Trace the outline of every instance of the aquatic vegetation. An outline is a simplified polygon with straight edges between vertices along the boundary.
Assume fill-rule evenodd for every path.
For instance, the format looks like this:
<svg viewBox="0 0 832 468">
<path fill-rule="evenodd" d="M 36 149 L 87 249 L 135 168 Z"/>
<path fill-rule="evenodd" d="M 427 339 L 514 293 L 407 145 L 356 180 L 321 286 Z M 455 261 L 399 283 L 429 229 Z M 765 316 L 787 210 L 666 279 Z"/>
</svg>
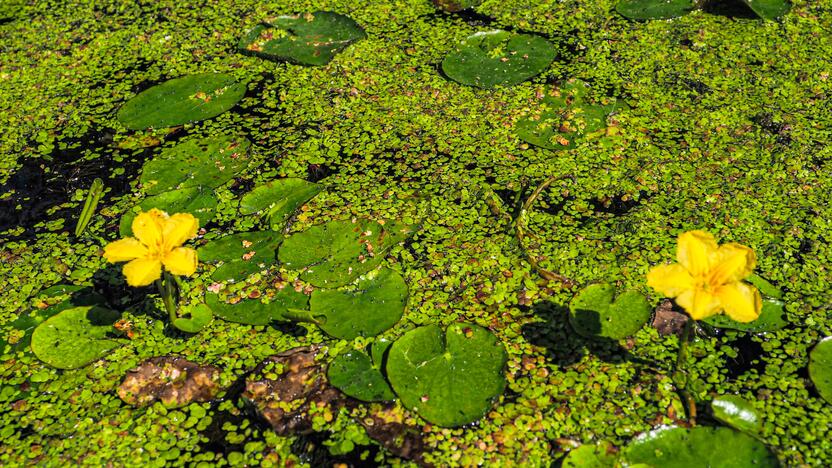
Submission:
<svg viewBox="0 0 832 468">
<path fill-rule="evenodd" d="M 626 466 L 641 464 L 649 466 L 669 466 L 682 467 L 715 466 L 730 468 L 739 468 L 751 466 L 766 467 L 776 467 L 780 466 L 775 455 L 761 442 L 752 436 L 723 427 L 700 427 L 691 428 L 675 427 L 662 427 L 641 435 L 636 438 L 622 450 L 619 460 Z"/>
<path fill-rule="evenodd" d="M 684 15 L 701 8 L 710 2 L 700 0 L 620 0 L 615 9 L 622 15 L 633 20 L 644 20 L 667 19 L 678 17 Z M 759 17 L 766 20 L 775 20 L 786 14 L 790 8 L 790 2 L 786 0 L 736 0 L 737 2 L 741 1 L 753 11 Z"/>
<path fill-rule="evenodd" d="M 100 178 L 96 178 L 93 182 L 87 194 L 84 205 L 75 227 L 75 237 L 80 236 L 84 231 L 92 218 L 93 215 L 103 194 L 104 188 L 103 182 Z"/>
<path fill-rule="evenodd" d="M 360 350 L 351 350 L 337 356 L 333 360 L 329 365 L 327 371 L 327 377 L 332 385 L 351 397 L 368 402 L 390 401 L 395 399 L 395 395 L 389 385 L 383 372 L 384 355 L 392 343 L 390 340 L 378 339 L 371 344 L 370 355 Z"/>
<path fill-rule="evenodd" d="M 720 395 L 711 402 L 711 408 L 714 418 L 733 428 L 751 435 L 758 435 L 762 429 L 762 420 L 760 415 L 752 403 L 737 395 Z"/>
<path fill-rule="evenodd" d="M 212 221 L 219 201 L 212 190 L 202 187 L 191 187 L 167 191 L 146 198 L 136 205 L 125 212 L 119 223 L 119 235 L 124 236 L 133 236 L 133 223 L 140 213 L 155 209 L 168 213 L 186 213 L 199 220 L 204 225 Z"/>
<path fill-rule="evenodd" d="M 250 325 L 267 325 L 273 322 L 284 322 L 289 320 L 288 315 L 290 310 L 304 309 L 308 307 L 309 295 L 288 286 L 281 289 L 268 299 L 268 303 L 264 303 L 259 297 L 247 298 L 234 297 L 235 302 L 229 302 L 223 299 L 219 294 L 207 293 L 205 298 L 206 304 L 212 311 L 214 315 L 226 321 Z"/>
<path fill-rule="evenodd" d="M 113 334 L 113 324 L 122 316 L 119 312 L 96 306 L 81 306 L 65 310 L 47 319 L 36 328 L 31 337 L 31 346 L 34 353 L 40 360 L 58 369 L 73 369 L 82 367 L 102 357 L 123 344 Z"/>
<path fill-rule="evenodd" d="M 243 280 L 253 273 L 265 270 L 274 265 L 277 249 L 283 240 L 283 236 L 273 231 L 254 231 L 229 235 L 213 240 L 202 246 L 197 250 L 199 257 L 205 264 L 217 264 L 210 277 L 215 281 Z"/>
<path fill-rule="evenodd" d="M 251 215 L 263 211 L 270 228 L 278 232 L 285 227 L 285 223 L 297 209 L 321 192 L 325 188 L 319 184 L 313 183 L 297 178 L 286 178 L 272 181 L 256 187 L 242 197 L 240 201 L 240 214 L 245 215 Z"/>
<path fill-rule="evenodd" d="M 832 337 L 826 337 L 818 343 L 812 350 L 809 357 L 809 364 L 808 368 L 810 377 L 818 392 L 825 401 L 832 403 Z"/>
<path fill-rule="evenodd" d="M 569 304 L 570 313 L 569 318 L 570 323 L 577 333 L 587 337 L 599 337 L 613 339 L 621 339 L 634 334 L 649 321 L 651 309 L 646 297 L 638 291 L 626 291 L 616 296 L 616 288 L 609 284 L 594 284 L 584 288 L 578 292 Z"/>
</svg>

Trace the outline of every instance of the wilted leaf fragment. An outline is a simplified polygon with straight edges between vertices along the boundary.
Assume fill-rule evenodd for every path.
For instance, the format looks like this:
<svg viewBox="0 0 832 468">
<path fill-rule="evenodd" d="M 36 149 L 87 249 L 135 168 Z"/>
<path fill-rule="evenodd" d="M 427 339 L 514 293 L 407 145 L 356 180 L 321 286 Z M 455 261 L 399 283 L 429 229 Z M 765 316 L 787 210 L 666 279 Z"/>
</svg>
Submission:
<svg viewBox="0 0 832 468">
<path fill-rule="evenodd" d="M 257 187 L 242 197 L 240 205 L 240 214 L 249 215 L 264 211 L 268 217 L 271 229 L 278 231 L 283 229 L 286 222 L 296 210 L 323 190 L 323 186 L 297 178 L 287 178 L 272 181 Z"/>
<path fill-rule="evenodd" d="M 95 306 L 83 306 L 68 309 L 46 320 L 35 329 L 31 341 L 32 350 L 38 358 L 49 365 L 61 369 L 74 369 L 82 367 L 102 357 L 121 344 L 116 338 L 113 324 L 122 316 L 119 312 Z"/>
<path fill-rule="evenodd" d="M 809 374 L 812 381 L 822 398 L 832 405 L 832 336 L 823 339 L 814 347 L 810 354 L 809 367 Z"/>
<path fill-rule="evenodd" d="M 623 16 L 632 20 L 641 20 L 668 19 L 686 15 L 696 8 L 693 0 L 621 0 L 616 6 L 616 10 Z"/>
<path fill-rule="evenodd" d="M 147 89 L 131 99 L 117 112 L 118 120 L 129 129 L 138 130 L 178 126 L 183 124 L 212 118 L 232 108 L 246 93 L 246 83 L 239 82 L 232 75 L 217 73 L 201 73 L 173 79 Z"/>
<path fill-rule="evenodd" d="M 276 250 L 283 238 L 280 234 L 273 231 L 256 231 L 226 236 L 210 242 L 197 250 L 200 262 L 219 264 L 211 277 L 214 281 L 222 281 L 233 280 L 240 281 L 244 280 L 250 275 L 268 268 L 276 263 Z"/>
<path fill-rule="evenodd" d="M 577 293 L 570 303 L 570 323 L 576 332 L 583 336 L 590 337 L 600 337 L 612 339 L 621 339 L 634 334 L 649 320 L 651 310 L 647 299 L 640 293 L 636 291 L 627 291 L 615 297 L 616 288 L 609 284 L 594 284 L 583 289 Z"/>
<path fill-rule="evenodd" d="M 714 417 L 725 424 L 738 430 L 752 435 L 757 434 L 762 430 L 762 421 L 755 407 L 748 401 L 736 395 L 723 395 L 715 398 L 711 403 L 711 407 Z"/>
<path fill-rule="evenodd" d="M 407 333 L 396 341 L 390 349 L 386 369 L 392 387 L 404 406 L 414 411 L 427 421 L 444 427 L 456 427 L 478 420 L 490 409 L 494 399 L 503 392 L 505 381 L 503 371 L 506 361 L 506 352 L 497 338 L 487 330 L 476 325 L 464 323 L 454 323 L 444 332 L 436 325 L 423 326 Z"/>
<path fill-rule="evenodd" d="M 124 402 L 137 407 L 146 407 L 158 401 L 168 408 L 175 408 L 184 406 L 194 402 L 207 402 L 214 398 L 220 390 L 219 383 L 220 369 L 213 366 L 201 366 L 176 356 L 163 356 L 149 359 L 130 371 L 125 377 L 117 392 L 119 396 Z"/>
</svg>

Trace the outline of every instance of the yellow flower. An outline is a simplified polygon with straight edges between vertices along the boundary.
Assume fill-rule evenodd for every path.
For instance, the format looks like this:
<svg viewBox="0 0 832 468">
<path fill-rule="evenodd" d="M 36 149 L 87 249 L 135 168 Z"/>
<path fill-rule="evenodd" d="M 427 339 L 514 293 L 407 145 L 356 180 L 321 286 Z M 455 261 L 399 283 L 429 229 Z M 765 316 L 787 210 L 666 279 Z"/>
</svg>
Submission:
<svg viewBox="0 0 832 468">
<path fill-rule="evenodd" d="M 135 238 L 129 237 L 108 244 L 104 249 L 104 258 L 111 263 L 129 261 L 124 267 L 123 272 L 130 286 L 146 286 L 161 278 L 162 268 L 175 275 L 191 276 L 197 268 L 197 254 L 195 250 L 180 245 L 197 235 L 198 221 L 192 214 L 178 213 L 171 216 L 157 209 L 152 209 L 147 212 L 140 213 L 132 222 L 132 230 Z"/>
<path fill-rule="evenodd" d="M 741 281 L 750 275 L 756 265 L 756 257 L 753 250 L 740 244 L 731 243 L 718 246 L 713 236 L 706 232 L 696 230 L 683 233 L 678 237 L 677 254 L 678 264 L 662 265 L 652 268 L 647 275 L 647 285 L 669 297 L 673 297 L 677 303 L 687 311 L 693 319 L 698 320 L 723 312 L 735 321 L 742 322 L 751 322 L 759 316 L 763 302 L 756 287 Z"/>
</svg>

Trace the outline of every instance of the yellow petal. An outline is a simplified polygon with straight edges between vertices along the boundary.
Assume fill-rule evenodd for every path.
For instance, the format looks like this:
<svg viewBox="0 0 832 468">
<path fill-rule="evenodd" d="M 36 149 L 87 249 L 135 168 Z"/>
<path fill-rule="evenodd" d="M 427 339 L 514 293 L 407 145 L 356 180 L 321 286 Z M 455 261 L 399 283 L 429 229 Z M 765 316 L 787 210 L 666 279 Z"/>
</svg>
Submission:
<svg viewBox="0 0 832 468">
<path fill-rule="evenodd" d="M 192 215 L 188 213 L 177 213 L 165 220 L 164 224 L 163 233 L 166 249 L 172 249 L 183 244 L 187 240 L 192 238 L 196 235 L 198 228 L 198 220 Z"/>
<path fill-rule="evenodd" d="M 709 273 L 708 283 L 713 287 L 717 287 L 724 284 L 739 281 L 750 275 L 756 264 L 756 256 L 753 250 L 740 244 L 735 243 L 731 243 L 720 246 L 717 252 L 716 261 Z"/>
<path fill-rule="evenodd" d="M 716 290 L 716 295 L 721 303 L 723 309 L 726 314 L 735 321 L 747 323 L 755 320 L 760 316 L 762 305 L 762 300 L 759 291 L 754 287 L 746 283 L 740 282 L 733 282 L 725 285 Z"/>
<path fill-rule="evenodd" d="M 675 299 L 676 303 L 685 309 L 694 320 L 699 320 L 718 313 L 721 305 L 719 299 L 714 295 L 702 289 L 692 289 L 683 292 Z"/>
<path fill-rule="evenodd" d="M 131 261 L 124 266 L 123 273 L 127 280 L 128 285 L 136 287 L 149 285 L 161 277 L 161 262 L 156 259 L 150 259 L 140 258 Z"/>
<path fill-rule="evenodd" d="M 166 269 L 173 274 L 177 275 L 190 276 L 195 272 L 198 262 L 197 257 L 197 253 L 194 249 L 181 247 L 172 250 L 164 257 L 163 262 Z"/>
<path fill-rule="evenodd" d="M 694 279 L 683 266 L 676 264 L 670 265 L 660 265 L 652 268 L 647 275 L 647 282 L 648 286 L 668 297 L 675 297 L 686 290 L 693 289 L 694 285 Z"/>
<path fill-rule="evenodd" d="M 165 213 L 155 208 L 148 211 L 138 214 L 132 223 L 132 230 L 135 237 L 145 245 L 149 247 L 153 247 L 159 245 L 162 239 L 164 222 L 169 216 Z"/>
<path fill-rule="evenodd" d="M 124 238 L 110 243 L 104 247 L 104 258 L 111 263 L 127 261 L 146 256 L 149 250 L 140 242 L 134 238 Z"/>
<path fill-rule="evenodd" d="M 678 237 L 677 256 L 678 262 L 682 265 L 694 276 L 698 276 L 705 273 L 709 270 L 718 248 L 717 242 L 712 235 L 703 231 L 695 230 L 683 233 Z"/>
</svg>

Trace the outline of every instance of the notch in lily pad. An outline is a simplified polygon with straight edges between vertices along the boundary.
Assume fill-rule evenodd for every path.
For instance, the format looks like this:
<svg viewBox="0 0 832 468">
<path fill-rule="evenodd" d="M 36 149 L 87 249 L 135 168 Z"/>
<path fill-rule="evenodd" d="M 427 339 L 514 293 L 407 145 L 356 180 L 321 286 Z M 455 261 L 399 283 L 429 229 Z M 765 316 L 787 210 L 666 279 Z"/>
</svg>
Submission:
<svg viewBox="0 0 832 468">
<path fill-rule="evenodd" d="M 505 386 L 504 368 L 507 356 L 504 348 L 496 336 L 484 328 L 469 323 L 454 323 L 444 331 L 437 325 L 423 326 L 410 331 L 397 340 L 391 347 L 388 355 L 386 368 L 390 384 L 404 406 L 418 414 L 428 422 L 445 427 L 458 427 L 475 421 L 483 417 L 491 407 L 495 398 L 502 394 Z"/>
<path fill-rule="evenodd" d="M 60 369 L 78 369 L 104 356 L 122 344 L 117 338 L 114 324 L 121 316 L 120 312 L 96 306 L 81 306 L 65 310 L 47 319 L 37 327 L 32 335 L 31 342 L 32 351 L 40 360 L 53 367 Z"/>
<path fill-rule="evenodd" d="M 385 339 L 378 339 L 371 346 L 371 355 L 359 350 L 352 350 L 337 356 L 328 367 L 327 374 L 330 383 L 347 395 L 362 401 L 371 402 L 389 401 L 394 399 L 395 395 L 389 385 L 382 371 L 385 352 L 392 346 L 392 341 Z"/>
<path fill-rule="evenodd" d="M 364 30 L 352 19 L 344 15 L 327 11 L 315 11 L 317 12 L 294 15 L 280 16 L 271 21 L 262 23 L 254 27 L 240 40 L 238 47 L 241 52 L 273 60 L 283 60 L 302 65 L 320 66 L 328 64 L 336 55 L 351 44 L 366 37 Z"/>
<path fill-rule="evenodd" d="M 832 405 L 832 336 L 822 339 L 810 352 L 808 369 L 810 378 L 821 397 Z"/>
<path fill-rule="evenodd" d="M 139 212 L 146 212 L 154 208 L 169 213 L 189 213 L 198 219 L 201 227 L 213 220 L 218 201 L 212 190 L 205 187 L 192 187 L 168 191 L 146 198 L 135 207 L 127 211 L 120 220 L 119 231 L 122 237 L 132 236 L 132 223 Z"/>
<path fill-rule="evenodd" d="M 571 301 L 569 305 L 569 321 L 575 331 L 584 337 L 599 337 L 617 340 L 633 335 L 646 324 L 650 317 L 651 309 L 647 300 L 644 295 L 636 291 L 626 291 L 616 297 L 616 288 L 608 283 L 590 285 L 579 291 Z"/>
<path fill-rule="evenodd" d="M 297 178 L 287 178 L 272 181 L 256 187 L 251 191 L 242 197 L 240 204 L 240 214 L 245 215 L 251 215 L 257 213 L 264 212 L 272 230 L 278 231 L 282 230 L 293 213 L 301 206 L 310 200 L 323 190 L 322 185 Z"/>
<path fill-rule="evenodd" d="M 510 86 L 518 84 L 541 73 L 549 67 L 556 55 L 555 46 L 541 36 L 527 34 L 517 34 L 502 30 L 494 30 L 475 33 L 451 50 L 442 63 L 442 69 L 447 76 L 458 83 L 487 89 L 499 86 Z"/>
<path fill-rule="evenodd" d="M 226 321 L 249 325 L 267 325 L 274 321 L 288 321 L 287 315 L 289 310 L 305 309 L 308 305 L 309 297 L 303 293 L 295 290 L 288 286 L 280 290 L 273 296 L 268 298 L 268 303 L 264 303 L 259 299 L 242 299 L 235 303 L 229 303 L 225 301 L 217 294 L 210 293 L 206 295 L 205 303 L 216 316 Z"/>
<path fill-rule="evenodd" d="M 198 249 L 198 257 L 203 262 L 217 265 L 211 276 L 214 281 L 244 280 L 250 275 L 268 268 L 276 263 L 276 251 L 283 239 L 282 235 L 273 231 L 255 231 L 226 236 L 208 243 Z"/>
<path fill-rule="evenodd" d="M 201 73 L 172 79 L 143 91 L 124 104 L 118 112 L 117 118 L 124 126 L 132 130 L 142 130 L 150 128 L 172 127 L 212 118 L 230 109 L 242 99 L 248 86 L 231 75 L 220 73 Z"/>
</svg>

